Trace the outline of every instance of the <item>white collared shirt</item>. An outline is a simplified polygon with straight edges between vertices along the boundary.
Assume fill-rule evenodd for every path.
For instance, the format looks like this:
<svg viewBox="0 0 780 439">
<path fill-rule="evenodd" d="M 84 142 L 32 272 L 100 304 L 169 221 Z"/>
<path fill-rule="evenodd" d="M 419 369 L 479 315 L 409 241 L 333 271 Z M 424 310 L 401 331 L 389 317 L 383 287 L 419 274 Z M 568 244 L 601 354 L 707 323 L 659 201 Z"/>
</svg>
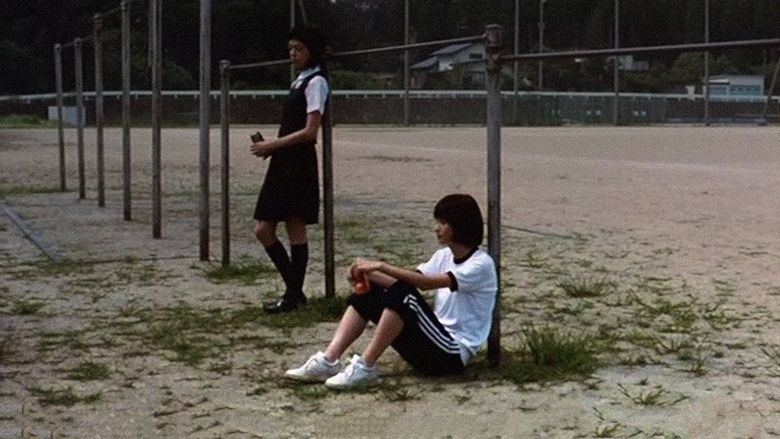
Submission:
<svg viewBox="0 0 780 439">
<path fill-rule="evenodd" d="M 307 104 L 307 113 L 318 112 L 323 115 L 325 109 L 325 105 L 329 91 L 329 87 L 327 81 L 322 76 L 318 76 L 311 79 L 306 88 L 305 92 Z M 320 71 L 320 66 L 318 65 L 301 71 L 291 85 L 290 89 L 295 89 L 301 86 L 305 78 Z"/>
</svg>

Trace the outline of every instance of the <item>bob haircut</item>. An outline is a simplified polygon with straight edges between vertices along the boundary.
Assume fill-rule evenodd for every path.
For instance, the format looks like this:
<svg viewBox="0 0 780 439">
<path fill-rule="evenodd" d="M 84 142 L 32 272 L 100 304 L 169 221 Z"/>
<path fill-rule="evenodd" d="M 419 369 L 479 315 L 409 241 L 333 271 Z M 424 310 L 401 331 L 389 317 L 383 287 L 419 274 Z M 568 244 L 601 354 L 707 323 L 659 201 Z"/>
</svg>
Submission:
<svg viewBox="0 0 780 439">
<path fill-rule="evenodd" d="M 324 34 L 319 28 L 312 26 L 297 26 L 290 30 L 288 36 L 288 40 L 296 40 L 301 42 L 309 50 L 310 56 L 309 62 L 306 68 L 310 68 L 323 63 L 326 54 L 327 40 Z"/>
<path fill-rule="evenodd" d="M 451 226 L 453 230 L 453 241 L 466 246 L 475 247 L 481 245 L 484 235 L 484 223 L 480 208 L 475 199 L 471 196 L 467 194 L 451 194 L 442 198 L 436 205 L 434 209 L 434 218 Z"/>
</svg>

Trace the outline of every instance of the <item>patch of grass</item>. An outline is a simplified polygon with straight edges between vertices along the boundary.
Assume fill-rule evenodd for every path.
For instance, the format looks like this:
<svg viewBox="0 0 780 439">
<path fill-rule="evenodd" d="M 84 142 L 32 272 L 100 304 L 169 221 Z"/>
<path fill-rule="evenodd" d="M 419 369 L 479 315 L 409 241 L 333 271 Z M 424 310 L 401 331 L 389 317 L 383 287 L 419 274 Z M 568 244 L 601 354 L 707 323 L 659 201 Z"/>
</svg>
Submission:
<svg viewBox="0 0 780 439">
<path fill-rule="evenodd" d="M 81 363 L 72 369 L 69 370 L 68 378 L 73 380 L 82 381 L 104 380 L 110 377 L 110 371 L 109 367 L 103 364 L 89 361 L 86 361 Z"/>
<path fill-rule="evenodd" d="M 44 406 L 51 405 L 55 405 L 71 407 L 76 404 L 81 403 L 90 404 L 99 401 L 102 397 L 102 393 L 98 392 L 82 396 L 77 395 L 71 386 L 64 389 L 48 388 L 34 386 L 27 389 L 38 399 L 39 403 Z"/>
<path fill-rule="evenodd" d="M 264 314 L 261 323 L 265 325 L 280 328 L 309 327 L 319 322 L 338 321 L 344 312 L 346 306 L 344 298 L 340 297 L 326 298 L 328 297 L 318 297 L 311 299 L 305 307 L 294 312 L 269 315 Z"/>
<path fill-rule="evenodd" d="M 506 359 L 502 364 L 500 373 L 502 377 L 517 384 L 536 382 L 558 381 L 586 376 L 596 370 L 600 364 L 598 353 L 606 349 L 605 343 L 591 336 L 567 334 L 548 326 L 542 327 L 530 327 L 523 329 L 524 341 L 522 348 L 514 352 L 507 352 Z"/>
<path fill-rule="evenodd" d="M 630 392 L 624 385 L 618 384 L 621 393 L 635 404 L 645 406 L 653 406 L 666 407 L 674 405 L 689 398 L 687 396 L 683 395 L 672 396 L 671 393 L 660 386 L 655 386 L 651 389 L 645 390 L 640 390 L 639 392 L 635 393 Z"/>
<path fill-rule="evenodd" d="M 284 330 L 299 327 L 309 327 L 319 322 L 338 320 L 343 313 L 345 306 L 343 298 L 327 298 L 322 297 L 311 299 L 308 305 L 294 312 L 272 315 L 267 314 L 259 307 L 253 306 L 235 309 L 202 309 L 183 304 L 149 313 L 134 308 L 130 313 L 134 315 L 143 314 L 146 319 L 124 324 L 122 329 L 123 335 L 140 340 L 146 345 L 172 353 L 169 359 L 194 366 L 199 365 L 205 358 L 212 358 L 239 344 L 251 345 L 253 349 L 268 349 L 275 353 L 283 353 L 295 346 L 293 342 L 254 336 L 235 336 L 237 331 L 262 325 Z"/>
<path fill-rule="evenodd" d="M 40 194 L 60 192 L 62 190 L 58 187 L 39 187 L 17 186 L 11 186 L 9 187 L 0 187 L 0 198 L 13 195 L 21 195 Z"/>
<path fill-rule="evenodd" d="M 8 333 L 4 334 L 0 338 L 0 364 L 4 364 L 10 358 L 14 351 L 14 333 Z"/>
<path fill-rule="evenodd" d="M 10 310 L 11 314 L 18 315 L 33 315 L 38 313 L 45 305 L 42 301 L 28 300 L 15 300 L 12 305 Z"/>
<path fill-rule="evenodd" d="M 50 128 L 57 127 L 57 122 L 42 119 L 35 115 L 25 114 L 8 114 L 10 115 L 0 116 L 0 129 L 39 128 Z"/>
<path fill-rule="evenodd" d="M 777 369 L 778 370 L 772 374 L 775 376 L 780 376 L 780 347 L 776 346 L 772 346 L 768 347 L 762 347 L 761 350 L 764 355 L 770 360 Z"/>
<path fill-rule="evenodd" d="M 557 286 L 563 290 L 569 297 L 578 298 L 585 298 L 600 297 L 605 295 L 613 288 L 613 284 L 604 277 L 596 278 L 592 277 L 570 277 L 559 282 Z"/>
<path fill-rule="evenodd" d="M 212 264 L 205 271 L 207 279 L 216 284 L 229 283 L 236 283 L 242 285 L 254 285 L 259 278 L 266 278 L 277 273 L 275 268 L 269 264 L 263 263 L 256 259 L 242 258 L 236 262 L 227 266 Z"/>
</svg>

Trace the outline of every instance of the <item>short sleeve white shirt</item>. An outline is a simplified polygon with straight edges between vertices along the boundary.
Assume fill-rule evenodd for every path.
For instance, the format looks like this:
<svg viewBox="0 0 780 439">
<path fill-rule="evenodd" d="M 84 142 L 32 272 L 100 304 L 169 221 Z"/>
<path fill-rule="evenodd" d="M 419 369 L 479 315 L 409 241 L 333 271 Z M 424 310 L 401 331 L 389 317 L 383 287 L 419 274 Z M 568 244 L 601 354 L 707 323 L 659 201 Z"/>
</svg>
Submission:
<svg viewBox="0 0 780 439">
<path fill-rule="evenodd" d="M 484 250 L 478 249 L 464 261 L 456 262 L 450 247 L 445 247 L 434 253 L 430 260 L 416 267 L 424 275 L 433 275 L 449 273 L 454 277 L 457 283 L 457 290 L 453 291 L 449 288 L 438 288 L 435 293 L 434 313 L 445 328 L 459 344 L 461 359 L 465 366 L 486 341 L 490 332 L 497 291 L 497 276 L 493 260 Z"/>
<path fill-rule="evenodd" d="M 318 112 L 323 115 L 325 109 L 325 105 L 329 91 L 329 86 L 326 79 L 321 76 L 316 76 L 310 80 L 305 90 L 305 94 L 307 103 L 307 113 Z M 301 71 L 291 86 L 291 90 L 300 87 L 305 79 L 311 75 L 321 71 L 319 65 L 311 68 Z"/>
</svg>

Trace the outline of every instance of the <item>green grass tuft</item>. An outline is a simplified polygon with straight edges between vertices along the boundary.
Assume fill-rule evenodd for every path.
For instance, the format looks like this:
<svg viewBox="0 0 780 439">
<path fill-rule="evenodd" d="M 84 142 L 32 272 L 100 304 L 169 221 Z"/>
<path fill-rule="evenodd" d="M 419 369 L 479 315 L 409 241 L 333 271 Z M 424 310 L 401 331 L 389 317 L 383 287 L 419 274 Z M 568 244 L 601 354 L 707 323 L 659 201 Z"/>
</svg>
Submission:
<svg viewBox="0 0 780 439">
<path fill-rule="evenodd" d="M 564 333 L 548 326 L 542 327 L 528 327 L 522 331 L 525 339 L 524 344 L 518 351 L 510 351 L 501 367 L 501 375 L 506 379 L 517 384 L 533 382 L 541 382 L 558 381 L 586 376 L 596 370 L 600 364 L 598 353 L 605 350 L 608 346 L 594 337 L 586 335 L 578 336 Z"/>
<path fill-rule="evenodd" d="M 45 305 L 43 302 L 37 301 L 19 300 L 15 300 L 11 308 L 11 314 L 18 315 L 33 315 L 38 313 Z"/>
<path fill-rule="evenodd" d="M 206 276 L 210 281 L 217 284 L 228 283 L 236 283 L 242 285 L 254 285 L 258 279 L 267 277 L 276 274 L 276 270 L 272 265 L 263 263 L 253 259 L 244 258 L 228 266 L 216 265 L 211 265 L 205 270 Z"/>
<path fill-rule="evenodd" d="M 38 399 L 40 404 L 44 406 L 51 405 L 55 405 L 71 407 L 76 404 L 81 403 L 91 404 L 100 400 L 103 394 L 99 392 L 82 396 L 77 395 L 71 386 L 64 389 L 44 388 L 35 386 L 27 389 Z"/>
<path fill-rule="evenodd" d="M 42 119 L 35 115 L 23 114 L 8 114 L 10 115 L 0 116 L 0 129 L 4 128 L 8 129 L 11 128 L 15 129 L 22 128 L 52 128 L 57 126 L 57 122 Z"/>
<path fill-rule="evenodd" d="M 81 363 L 77 366 L 69 370 L 68 378 L 73 380 L 82 381 L 102 380 L 110 377 L 110 371 L 109 367 L 103 364 L 89 361 L 86 361 Z"/>
<path fill-rule="evenodd" d="M 606 277 L 597 278 L 591 277 L 570 277 L 556 284 L 569 296 L 575 298 L 582 298 L 601 297 L 608 293 L 613 286 L 611 282 L 607 281 Z"/>
</svg>

